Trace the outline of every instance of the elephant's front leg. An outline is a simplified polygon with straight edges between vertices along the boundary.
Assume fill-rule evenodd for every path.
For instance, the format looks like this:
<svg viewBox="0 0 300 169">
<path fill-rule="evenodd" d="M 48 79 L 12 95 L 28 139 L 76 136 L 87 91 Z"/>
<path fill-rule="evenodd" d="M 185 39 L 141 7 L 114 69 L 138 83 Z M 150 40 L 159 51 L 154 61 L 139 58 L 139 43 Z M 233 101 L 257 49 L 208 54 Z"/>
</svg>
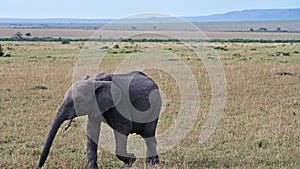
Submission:
<svg viewBox="0 0 300 169">
<path fill-rule="evenodd" d="M 124 135 L 116 131 L 114 131 L 116 144 L 116 156 L 117 156 L 119 160 L 123 161 L 127 166 L 131 167 L 132 165 L 136 160 L 136 159 L 133 153 L 127 153 L 127 143 L 128 135 Z"/>
<path fill-rule="evenodd" d="M 100 118 L 95 118 L 91 116 L 88 116 L 87 131 L 87 150 L 88 168 L 91 169 L 98 169 L 97 160 L 97 152 L 99 136 L 101 124 L 101 122 Z"/>
</svg>

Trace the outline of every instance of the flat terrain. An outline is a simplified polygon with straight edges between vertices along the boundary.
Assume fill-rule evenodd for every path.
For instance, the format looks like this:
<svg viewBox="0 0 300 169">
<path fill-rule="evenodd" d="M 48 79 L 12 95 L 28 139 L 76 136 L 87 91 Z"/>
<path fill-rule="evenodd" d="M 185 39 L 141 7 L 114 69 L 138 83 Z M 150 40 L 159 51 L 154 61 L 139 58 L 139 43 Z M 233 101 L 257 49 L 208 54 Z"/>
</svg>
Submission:
<svg viewBox="0 0 300 169">
<path fill-rule="evenodd" d="M 164 23 L 160 21 L 160 23 L 155 23 L 155 21 L 143 23 L 126 23 L 122 22 L 122 18 L 119 19 L 121 20 L 109 21 L 105 23 L 100 23 L 96 21 L 89 23 L 84 23 L 84 21 L 79 22 L 75 22 L 71 20 L 57 23 L 48 20 L 49 24 L 45 19 L 41 24 L 40 21 L 33 21 L 29 22 L 27 21 L 23 22 L 19 22 L 10 20 L 0 22 L 0 28 L 22 28 L 45 29 L 72 29 L 93 30 L 103 28 L 103 26 L 107 26 L 107 23 L 111 23 L 108 25 L 114 25 L 118 27 L 118 30 L 132 30 L 133 27 L 139 30 L 158 30 L 189 31 L 190 27 L 185 26 L 190 23 L 183 20 L 179 18 L 173 18 L 173 23 L 168 22 Z M 236 21 L 202 22 L 192 22 L 193 25 L 198 28 L 205 32 L 210 31 L 217 31 L 221 32 L 228 31 L 249 31 L 251 27 L 252 29 L 257 30 L 260 28 L 266 28 L 269 30 L 275 30 L 279 27 L 281 30 L 294 31 L 300 31 L 300 24 L 299 20 L 272 20 L 270 21 Z"/>
<path fill-rule="evenodd" d="M 192 48 L 186 48 L 183 43 L 119 43 L 117 47 L 108 41 L 104 43 L 94 43 L 97 48 L 108 52 L 99 66 L 97 72 L 113 72 L 124 59 L 133 54 L 137 53 L 141 54 L 150 49 L 158 49 L 172 53 L 180 59 L 169 59 L 169 65 L 175 65 L 180 61 L 184 62 L 191 70 L 195 77 L 200 94 L 200 107 L 196 122 L 187 136 L 172 149 L 160 155 L 161 164 L 153 168 L 298 168 L 300 164 L 300 85 L 300 44 L 270 44 L 214 43 L 210 48 L 218 53 L 223 65 L 227 83 L 225 112 L 215 132 L 207 142 L 199 144 L 199 138 L 203 124 L 207 118 L 212 91 L 208 74 L 202 62 L 216 62 L 215 56 L 209 53 L 205 54 L 199 59 L 193 51 L 201 48 L 202 43 L 191 43 Z M 80 51 L 88 48 L 82 43 L 75 43 L 67 44 L 44 42 L 0 42 L 5 53 L 10 53 L 13 57 L 7 58 L 0 57 L 0 168 L 35 168 L 51 121 L 60 105 L 66 90 L 71 85 L 74 66 Z M 86 168 L 86 134 L 77 119 L 72 125 L 69 130 L 64 133 L 58 132 L 44 168 Z M 172 125 L 178 116 L 180 101 L 180 92 L 173 77 L 163 71 L 152 69 L 148 69 L 144 71 L 158 83 L 168 101 L 160 118 L 157 130 L 158 134 L 162 133 Z M 112 154 L 99 148 L 98 153 L 99 157 L 98 163 L 101 168 L 120 168 L 124 165 Z M 27 29 L 21 32 L 30 32 L 35 36 L 68 36 L 68 30 L 47 30 L 38 34 L 39 30 Z M 0 37 L 7 36 L 19 30 L 15 29 L 5 30 L 0 28 Z M 146 167 L 143 159 L 138 159 L 132 168 L 142 168 Z M 273 38 L 274 34 L 262 33 L 256 33 L 257 37 L 266 36 Z M 299 39 L 299 34 L 293 34 L 295 39 Z M 45 90 L 37 86 L 46 86 Z M 219 36 L 227 36 L 225 32 Z M 78 37 L 72 33 L 71 37 Z M 288 32 L 282 35 L 289 36 Z M 249 38 L 254 37 L 248 33 Z M 89 32 L 84 36 L 90 36 Z M 212 37 L 214 32 L 210 32 Z"/>
<path fill-rule="evenodd" d="M 109 24 L 97 23 L 71 23 L 45 23 L 0 23 L 0 38 L 10 38 L 18 32 L 22 33 L 24 38 L 26 33 L 31 33 L 31 37 L 41 37 L 84 38 L 90 38 L 88 37 L 109 39 L 130 38 L 137 35 L 143 38 L 145 34 L 151 34 L 158 38 L 158 34 L 162 36 L 167 36 L 167 38 L 188 39 L 234 39 L 238 38 L 243 39 L 264 39 L 268 40 L 281 39 L 300 39 L 300 24 L 299 20 L 273 21 L 250 21 L 228 22 L 194 22 L 196 23 L 184 22 L 183 20 L 174 18 L 176 23 L 122 23 L 122 20 L 117 20 Z M 257 32 L 260 28 L 265 28 L 268 32 L 262 32 L 264 31 Z M 253 32 L 248 31 L 252 28 Z M 278 28 L 281 31 L 277 31 Z"/>
<path fill-rule="evenodd" d="M 31 33 L 32 37 L 54 37 L 59 38 L 57 37 L 68 38 L 86 38 L 93 37 L 91 38 L 117 39 L 126 37 L 130 38 L 133 36 L 140 36 L 144 38 L 146 34 L 152 34 L 152 38 L 154 37 L 165 36 L 172 39 L 178 38 L 176 39 L 237 39 L 235 38 L 244 39 L 265 39 L 269 40 L 284 39 L 300 39 L 300 33 L 280 32 L 216 32 L 206 32 L 184 31 L 152 31 L 118 30 L 94 30 L 72 29 L 42 29 L 16 28 L 18 29 L 12 28 L 0 28 L 0 37 L 6 38 L 10 38 L 18 32 L 22 33 L 25 36 L 26 33 Z"/>
</svg>

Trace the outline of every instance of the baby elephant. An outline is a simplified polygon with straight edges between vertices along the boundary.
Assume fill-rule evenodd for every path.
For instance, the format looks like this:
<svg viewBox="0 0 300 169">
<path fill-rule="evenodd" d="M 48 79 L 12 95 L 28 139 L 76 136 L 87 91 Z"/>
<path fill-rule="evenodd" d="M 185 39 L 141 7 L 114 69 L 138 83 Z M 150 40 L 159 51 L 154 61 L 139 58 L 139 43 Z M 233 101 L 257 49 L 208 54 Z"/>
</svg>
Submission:
<svg viewBox="0 0 300 169">
<path fill-rule="evenodd" d="M 155 164 L 159 163 L 156 145 L 155 133 L 158 119 L 162 103 L 161 98 L 157 84 L 150 78 L 142 72 L 133 72 L 126 74 L 99 74 L 93 79 L 86 77 L 78 81 L 71 86 L 66 93 L 61 106 L 53 120 L 46 139 L 37 168 L 41 168 L 44 164 L 47 158 L 51 146 L 58 129 L 65 120 L 70 120 L 68 127 L 74 117 L 88 115 L 87 132 L 87 150 L 88 168 L 93 169 L 97 169 L 97 146 L 100 132 L 101 122 L 107 123 L 114 131 L 116 146 L 115 155 L 129 167 L 136 161 L 134 154 L 127 152 L 127 139 L 129 134 L 134 133 L 142 136 L 146 142 L 147 150 L 147 156 L 146 160 L 147 164 Z"/>
</svg>

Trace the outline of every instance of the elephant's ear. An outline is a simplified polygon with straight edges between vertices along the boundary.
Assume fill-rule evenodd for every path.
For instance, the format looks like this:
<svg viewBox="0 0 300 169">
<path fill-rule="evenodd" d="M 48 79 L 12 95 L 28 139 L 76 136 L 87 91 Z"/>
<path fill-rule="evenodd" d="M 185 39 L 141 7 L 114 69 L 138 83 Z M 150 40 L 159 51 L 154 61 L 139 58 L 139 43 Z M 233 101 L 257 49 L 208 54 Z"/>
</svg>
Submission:
<svg viewBox="0 0 300 169">
<path fill-rule="evenodd" d="M 102 114 L 112 108 L 116 107 L 119 102 L 120 102 L 121 98 L 121 91 L 114 83 L 107 81 L 94 81 L 95 86 L 95 90 L 96 98 L 100 111 Z M 100 114 L 99 114 L 94 115 L 99 118 Z"/>
</svg>

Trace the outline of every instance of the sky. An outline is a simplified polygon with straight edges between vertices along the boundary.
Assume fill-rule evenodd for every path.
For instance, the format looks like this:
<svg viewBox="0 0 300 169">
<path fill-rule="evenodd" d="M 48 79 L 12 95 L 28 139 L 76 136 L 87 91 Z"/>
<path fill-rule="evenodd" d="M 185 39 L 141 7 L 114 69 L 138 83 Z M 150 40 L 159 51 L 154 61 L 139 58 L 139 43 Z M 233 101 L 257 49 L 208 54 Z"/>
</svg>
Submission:
<svg viewBox="0 0 300 169">
<path fill-rule="evenodd" d="M 285 8 L 300 8 L 300 0 L 224 0 L 179 0 L 80 0 L 82 1 L 76 0 L 3 0 L 1 3 L 0 18 L 79 18 L 102 19 L 107 18 L 116 19 L 137 14 L 150 13 L 160 13 L 175 16 L 201 16 L 232 11 L 238 11 L 248 9 L 262 9 Z"/>
</svg>

